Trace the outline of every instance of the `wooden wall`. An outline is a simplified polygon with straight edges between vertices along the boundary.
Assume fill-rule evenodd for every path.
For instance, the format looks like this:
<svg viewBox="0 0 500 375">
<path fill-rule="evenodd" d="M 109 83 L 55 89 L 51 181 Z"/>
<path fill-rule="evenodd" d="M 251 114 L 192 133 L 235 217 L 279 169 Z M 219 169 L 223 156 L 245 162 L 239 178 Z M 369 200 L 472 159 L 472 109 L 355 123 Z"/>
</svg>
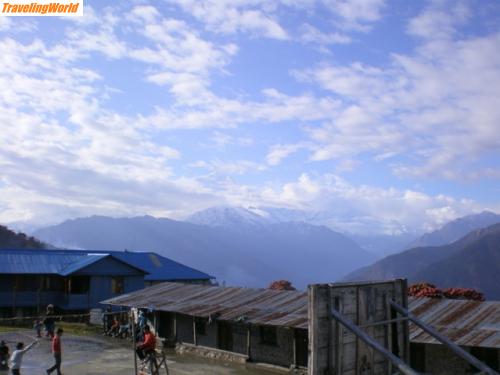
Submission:
<svg viewBox="0 0 500 375">
<path fill-rule="evenodd" d="M 396 317 L 389 306 L 389 301 L 393 299 L 403 307 L 407 308 L 406 287 L 406 280 L 399 279 L 383 282 L 330 284 L 309 285 L 309 343 L 310 347 L 309 370 L 309 375 L 384 375 L 394 373 L 389 362 L 379 353 L 371 349 L 332 316 L 331 312 L 334 308 L 347 319 L 359 326 L 366 325 L 391 319 Z M 363 330 L 385 347 L 408 363 L 409 359 L 409 348 L 408 325 L 406 321 L 383 325 L 373 325 Z"/>
</svg>

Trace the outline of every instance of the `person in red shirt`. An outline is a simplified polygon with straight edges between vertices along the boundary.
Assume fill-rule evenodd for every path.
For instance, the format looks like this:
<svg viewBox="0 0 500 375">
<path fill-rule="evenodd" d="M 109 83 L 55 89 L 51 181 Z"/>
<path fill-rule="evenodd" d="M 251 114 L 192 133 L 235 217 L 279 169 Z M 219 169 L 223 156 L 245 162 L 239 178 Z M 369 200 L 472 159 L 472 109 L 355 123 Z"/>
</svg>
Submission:
<svg viewBox="0 0 500 375">
<path fill-rule="evenodd" d="M 141 360 L 144 360 L 146 356 L 147 355 L 155 350 L 156 346 L 156 339 L 155 335 L 151 331 L 149 326 L 145 324 L 144 331 L 144 339 L 143 343 L 139 344 L 137 347 L 136 352 L 138 356 Z"/>
<path fill-rule="evenodd" d="M 61 375 L 61 363 L 62 359 L 61 342 L 61 337 L 63 333 L 63 328 L 58 328 L 56 334 L 52 340 L 52 352 L 54 356 L 55 362 L 54 366 L 46 370 L 47 374 L 51 374 L 54 370 L 57 370 L 57 375 Z"/>
</svg>

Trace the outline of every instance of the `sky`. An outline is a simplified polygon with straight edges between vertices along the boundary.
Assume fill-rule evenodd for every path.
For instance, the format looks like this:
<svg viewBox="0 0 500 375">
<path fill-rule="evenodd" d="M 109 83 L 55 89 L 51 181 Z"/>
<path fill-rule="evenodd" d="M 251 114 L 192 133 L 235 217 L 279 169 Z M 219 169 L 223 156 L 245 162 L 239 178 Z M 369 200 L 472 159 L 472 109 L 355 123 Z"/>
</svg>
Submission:
<svg viewBox="0 0 500 375">
<path fill-rule="evenodd" d="M 347 231 L 391 233 L 430 230 L 454 218 L 487 209 L 500 212 L 500 53 L 500 5 L 499 1 L 284 0 L 212 0 L 102 1 L 84 1 L 84 17 L 0 17 L 0 222 L 12 226 L 54 224 L 66 219 L 97 214 L 119 217 L 145 215 L 180 219 L 191 213 L 215 205 L 279 207 L 327 214 L 333 224 Z"/>
</svg>

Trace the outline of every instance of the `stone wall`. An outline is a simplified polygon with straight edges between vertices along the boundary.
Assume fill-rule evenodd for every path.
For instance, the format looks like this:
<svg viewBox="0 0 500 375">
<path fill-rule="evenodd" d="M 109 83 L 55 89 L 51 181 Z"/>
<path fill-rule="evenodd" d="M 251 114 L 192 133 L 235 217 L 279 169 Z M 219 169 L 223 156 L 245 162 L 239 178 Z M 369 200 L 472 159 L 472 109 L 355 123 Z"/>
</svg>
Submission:
<svg viewBox="0 0 500 375">
<path fill-rule="evenodd" d="M 470 374 L 470 366 L 468 362 L 459 357 L 449 349 L 443 345 L 435 344 L 426 344 L 425 353 L 425 372 L 428 373 L 444 375 L 459 375 Z M 464 349 L 468 351 L 465 347 Z"/>
<path fill-rule="evenodd" d="M 251 333 L 250 360 L 254 362 L 260 362 L 273 364 L 286 367 L 290 367 L 294 361 L 293 345 L 294 335 L 294 330 L 280 327 L 277 328 L 277 344 L 274 345 L 262 343 L 259 326 L 251 326 Z"/>
<path fill-rule="evenodd" d="M 219 360 L 227 362 L 234 362 L 244 364 L 247 362 L 248 358 L 247 356 L 241 354 L 225 351 L 219 350 L 214 348 L 201 346 L 197 346 L 190 344 L 183 343 L 176 346 L 176 352 L 180 354 L 190 354 L 200 356 L 206 358 Z"/>
</svg>

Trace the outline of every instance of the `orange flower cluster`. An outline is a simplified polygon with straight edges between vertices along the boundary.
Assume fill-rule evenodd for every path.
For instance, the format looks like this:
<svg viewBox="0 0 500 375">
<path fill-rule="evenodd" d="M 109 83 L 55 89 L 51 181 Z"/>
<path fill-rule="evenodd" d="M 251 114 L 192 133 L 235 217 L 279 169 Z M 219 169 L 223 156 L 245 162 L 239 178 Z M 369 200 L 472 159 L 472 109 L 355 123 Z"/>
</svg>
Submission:
<svg viewBox="0 0 500 375">
<path fill-rule="evenodd" d="M 269 285 L 268 289 L 279 290 L 296 290 L 296 288 L 292 286 L 292 284 L 290 281 L 286 280 L 276 280 L 278 281 L 274 281 Z"/>
<path fill-rule="evenodd" d="M 456 299 L 460 299 L 480 301 L 484 301 L 484 295 L 480 292 L 474 289 L 470 288 L 447 288 L 443 290 L 439 289 L 435 285 L 428 283 L 419 283 L 411 285 L 408 289 L 408 296 L 417 297 L 441 298 Z"/>
</svg>

